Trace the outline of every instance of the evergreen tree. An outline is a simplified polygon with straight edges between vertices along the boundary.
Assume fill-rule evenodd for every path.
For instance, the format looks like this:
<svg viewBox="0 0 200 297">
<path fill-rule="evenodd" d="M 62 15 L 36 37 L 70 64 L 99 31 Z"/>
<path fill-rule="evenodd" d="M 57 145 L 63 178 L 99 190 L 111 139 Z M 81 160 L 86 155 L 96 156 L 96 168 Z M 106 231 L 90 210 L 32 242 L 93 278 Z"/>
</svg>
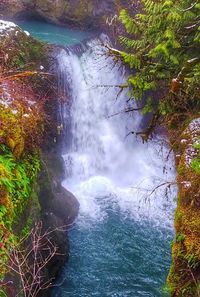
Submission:
<svg viewBox="0 0 200 297">
<path fill-rule="evenodd" d="M 154 119 L 146 135 L 148 139 L 158 119 L 163 116 L 172 115 L 184 115 L 199 110 L 200 104 L 200 90 L 199 90 L 200 76 L 200 2 L 193 0 L 183 0 L 179 1 L 163 0 L 140 0 L 140 13 L 135 13 L 132 8 L 130 12 L 128 9 L 122 9 L 120 13 L 119 18 L 125 29 L 124 34 L 118 38 L 124 50 L 119 52 L 120 58 L 133 70 L 128 79 L 128 85 L 131 87 L 130 96 L 136 99 L 146 98 L 146 104 L 143 110 L 144 113 L 153 111 L 154 115 Z M 158 94 L 159 104 L 157 104 L 155 99 Z"/>
</svg>

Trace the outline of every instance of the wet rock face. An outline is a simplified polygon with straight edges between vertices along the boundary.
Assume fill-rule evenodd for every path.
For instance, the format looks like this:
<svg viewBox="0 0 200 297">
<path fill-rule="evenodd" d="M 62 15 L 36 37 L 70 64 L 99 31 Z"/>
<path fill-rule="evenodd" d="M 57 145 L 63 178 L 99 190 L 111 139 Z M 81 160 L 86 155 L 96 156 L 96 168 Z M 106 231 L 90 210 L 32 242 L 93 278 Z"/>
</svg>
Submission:
<svg viewBox="0 0 200 297">
<path fill-rule="evenodd" d="M 114 6 L 114 1 L 112 0 L 108 1 L 104 0 L 103 1 L 95 0 L 67 0 L 69 1 L 63 0 L 59 0 L 55 1 L 49 0 L 42 1 L 40 0 L 36 0 L 36 4 L 35 8 L 37 13 L 41 16 L 55 22 L 60 23 L 73 23 L 81 25 L 85 25 L 87 27 L 91 26 L 94 27 L 98 25 L 103 19 L 107 15 L 111 14 Z"/>
<path fill-rule="evenodd" d="M 114 14 L 115 0 L 6 0 L 2 0 L 0 7 L 0 16 L 5 17 L 15 17 L 20 15 L 20 14 L 24 15 L 28 14 L 39 16 L 45 19 L 54 23 L 63 24 L 70 24 L 94 28 L 105 22 L 107 16 Z"/>
<path fill-rule="evenodd" d="M 42 211 L 44 218 L 48 217 L 48 222 L 50 217 L 53 223 L 53 227 L 68 226 L 72 224 L 78 214 L 79 208 L 79 203 L 74 195 L 63 187 L 62 188 L 61 182 L 64 176 L 63 169 L 63 165 L 61 162 L 61 158 L 55 150 L 53 153 L 47 153 L 47 156 L 44 157 L 43 164 L 46 164 L 42 168 L 39 178 L 38 183 L 40 188 L 39 195 L 39 199 Z"/>
<path fill-rule="evenodd" d="M 57 247 L 57 252 L 49 262 L 45 268 L 45 281 L 56 278 L 60 273 L 62 268 L 69 258 L 69 253 L 70 249 L 67 232 L 73 222 L 78 214 L 79 208 L 79 204 L 75 196 L 69 191 L 62 187 L 61 182 L 63 178 L 63 161 L 61 164 L 61 158 L 55 148 L 51 153 L 47 153 L 42 163 L 43 164 L 38 181 L 39 190 L 38 195 L 41 208 L 41 218 L 44 231 L 49 230 L 53 231 L 50 235 L 50 240 L 53 245 Z M 46 290 L 41 292 L 40 293 L 40 297 L 51 297 L 51 290 Z"/>
</svg>

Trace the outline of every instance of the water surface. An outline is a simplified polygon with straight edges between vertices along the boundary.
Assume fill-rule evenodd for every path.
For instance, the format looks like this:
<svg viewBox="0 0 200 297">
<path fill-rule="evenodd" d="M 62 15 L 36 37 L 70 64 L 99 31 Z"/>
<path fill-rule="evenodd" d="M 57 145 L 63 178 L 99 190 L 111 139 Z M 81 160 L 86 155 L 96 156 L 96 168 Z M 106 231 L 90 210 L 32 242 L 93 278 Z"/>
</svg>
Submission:
<svg viewBox="0 0 200 297">
<path fill-rule="evenodd" d="M 35 20 L 26 21 L 28 20 L 24 21 L 17 21 L 17 24 L 24 30 L 28 31 L 31 35 L 39 40 L 50 43 L 66 46 L 74 45 L 81 42 L 81 41 L 94 35 L 92 32 L 88 32 L 79 30 L 73 30 L 69 28 L 61 26 L 57 26 L 49 23 L 45 23 L 41 21 Z"/>
</svg>

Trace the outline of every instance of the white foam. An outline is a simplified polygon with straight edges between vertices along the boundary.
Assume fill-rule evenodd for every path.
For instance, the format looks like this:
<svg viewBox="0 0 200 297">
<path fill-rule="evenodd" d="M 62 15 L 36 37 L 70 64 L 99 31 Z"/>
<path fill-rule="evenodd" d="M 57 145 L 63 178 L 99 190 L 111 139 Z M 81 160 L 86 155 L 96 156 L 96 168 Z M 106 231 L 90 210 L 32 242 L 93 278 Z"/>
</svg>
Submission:
<svg viewBox="0 0 200 297">
<path fill-rule="evenodd" d="M 101 45 L 99 40 L 94 40 L 88 44 L 88 49 L 80 58 L 72 53 L 68 54 L 63 50 L 58 58 L 61 76 L 61 85 L 67 89 L 72 101 L 71 112 L 71 125 L 72 143 L 69 150 L 63 155 L 66 166 L 67 178 L 63 184 L 76 195 L 80 203 L 80 222 L 88 219 L 101 220 L 106 217 L 106 207 L 118 207 L 118 210 L 136 220 L 149 219 L 159 223 L 172 224 L 171 216 L 173 212 L 173 200 L 175 193 L 170 196 L 170 203 L 165 198 L 165 187 L 160 187 L 151 195 L 151 191 L 160 184 L 175 180 L 175 172 L 168 170 L 168 175 L 162 172 L 166 162 L 165 158 L 168 151 L 167 147 L 159 154 L 160 146 L 152 142 L 143 144 L 133 136 L 125 137 L 131 128 L 137 130 L 142 118 L 139 114 L 124 114 L 112 117 L 108 117 L 127 107 L 125 102 L 127 98 L 126 92 L 122 92 L 118 97 L 119 88 L 104 86 L 109 85 L 114 86 L 126 82 L 126 76 L 124 68 L 114 64 L 113 60 L 105 55 L 105 48 Z M 168 167 L 173 167 L 173 155 L 168 162 Z M 63 113 L 63 119 L 67 118 L 66 109 Z M 164 210 L 166 204 L 168 205 L 168 210 Z M 155 194 L 157 192 L 158 200 Z"/>
</svg>

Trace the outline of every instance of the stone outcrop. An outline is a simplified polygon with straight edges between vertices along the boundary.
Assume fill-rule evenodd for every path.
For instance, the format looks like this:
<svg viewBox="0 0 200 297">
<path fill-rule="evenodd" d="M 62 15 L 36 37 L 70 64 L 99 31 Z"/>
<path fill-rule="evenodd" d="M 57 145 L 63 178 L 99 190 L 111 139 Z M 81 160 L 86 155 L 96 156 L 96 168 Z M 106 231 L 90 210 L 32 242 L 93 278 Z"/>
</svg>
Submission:
<svg viewBox="0 0 200 297">
<path fill-rule="evenodd" d="M 72 224 L 76 217 L 78 213 L 79 209 L 79 204 L 77 200 L 74 195 L 63 187 L 62 188 L 61 182 L 64 177 L 64 170 L 62 161 L 60 159 L 59 151 L 58 153 L 55 148 L 52 152 L 45 151 L 45 155 L 42 161 L 43 164 L 42 169 L 39 175 L 38 184 L 40 189 L 39 192 L 39 199 L 42 210 L 42 215 L 45 220 L 48 216 L 48 222 L 51 221 L 54 227 L 58 227 L 63 226 L 67 228 Z"/>
<path fill-rule="evenodd" d="M 31 15 L 36 17 L 40 17 L 48 21 L 59 24 L 67 24 L 76 25 L 89 28 L 97 28 L 106 21 L 106 17 L 114 14 L 116 1 L 112 0 L 6 0 L 2 0 L 0 4 L 0 17 L 9 18 L 13 18 L 25 15 Z"/>
</svg>

